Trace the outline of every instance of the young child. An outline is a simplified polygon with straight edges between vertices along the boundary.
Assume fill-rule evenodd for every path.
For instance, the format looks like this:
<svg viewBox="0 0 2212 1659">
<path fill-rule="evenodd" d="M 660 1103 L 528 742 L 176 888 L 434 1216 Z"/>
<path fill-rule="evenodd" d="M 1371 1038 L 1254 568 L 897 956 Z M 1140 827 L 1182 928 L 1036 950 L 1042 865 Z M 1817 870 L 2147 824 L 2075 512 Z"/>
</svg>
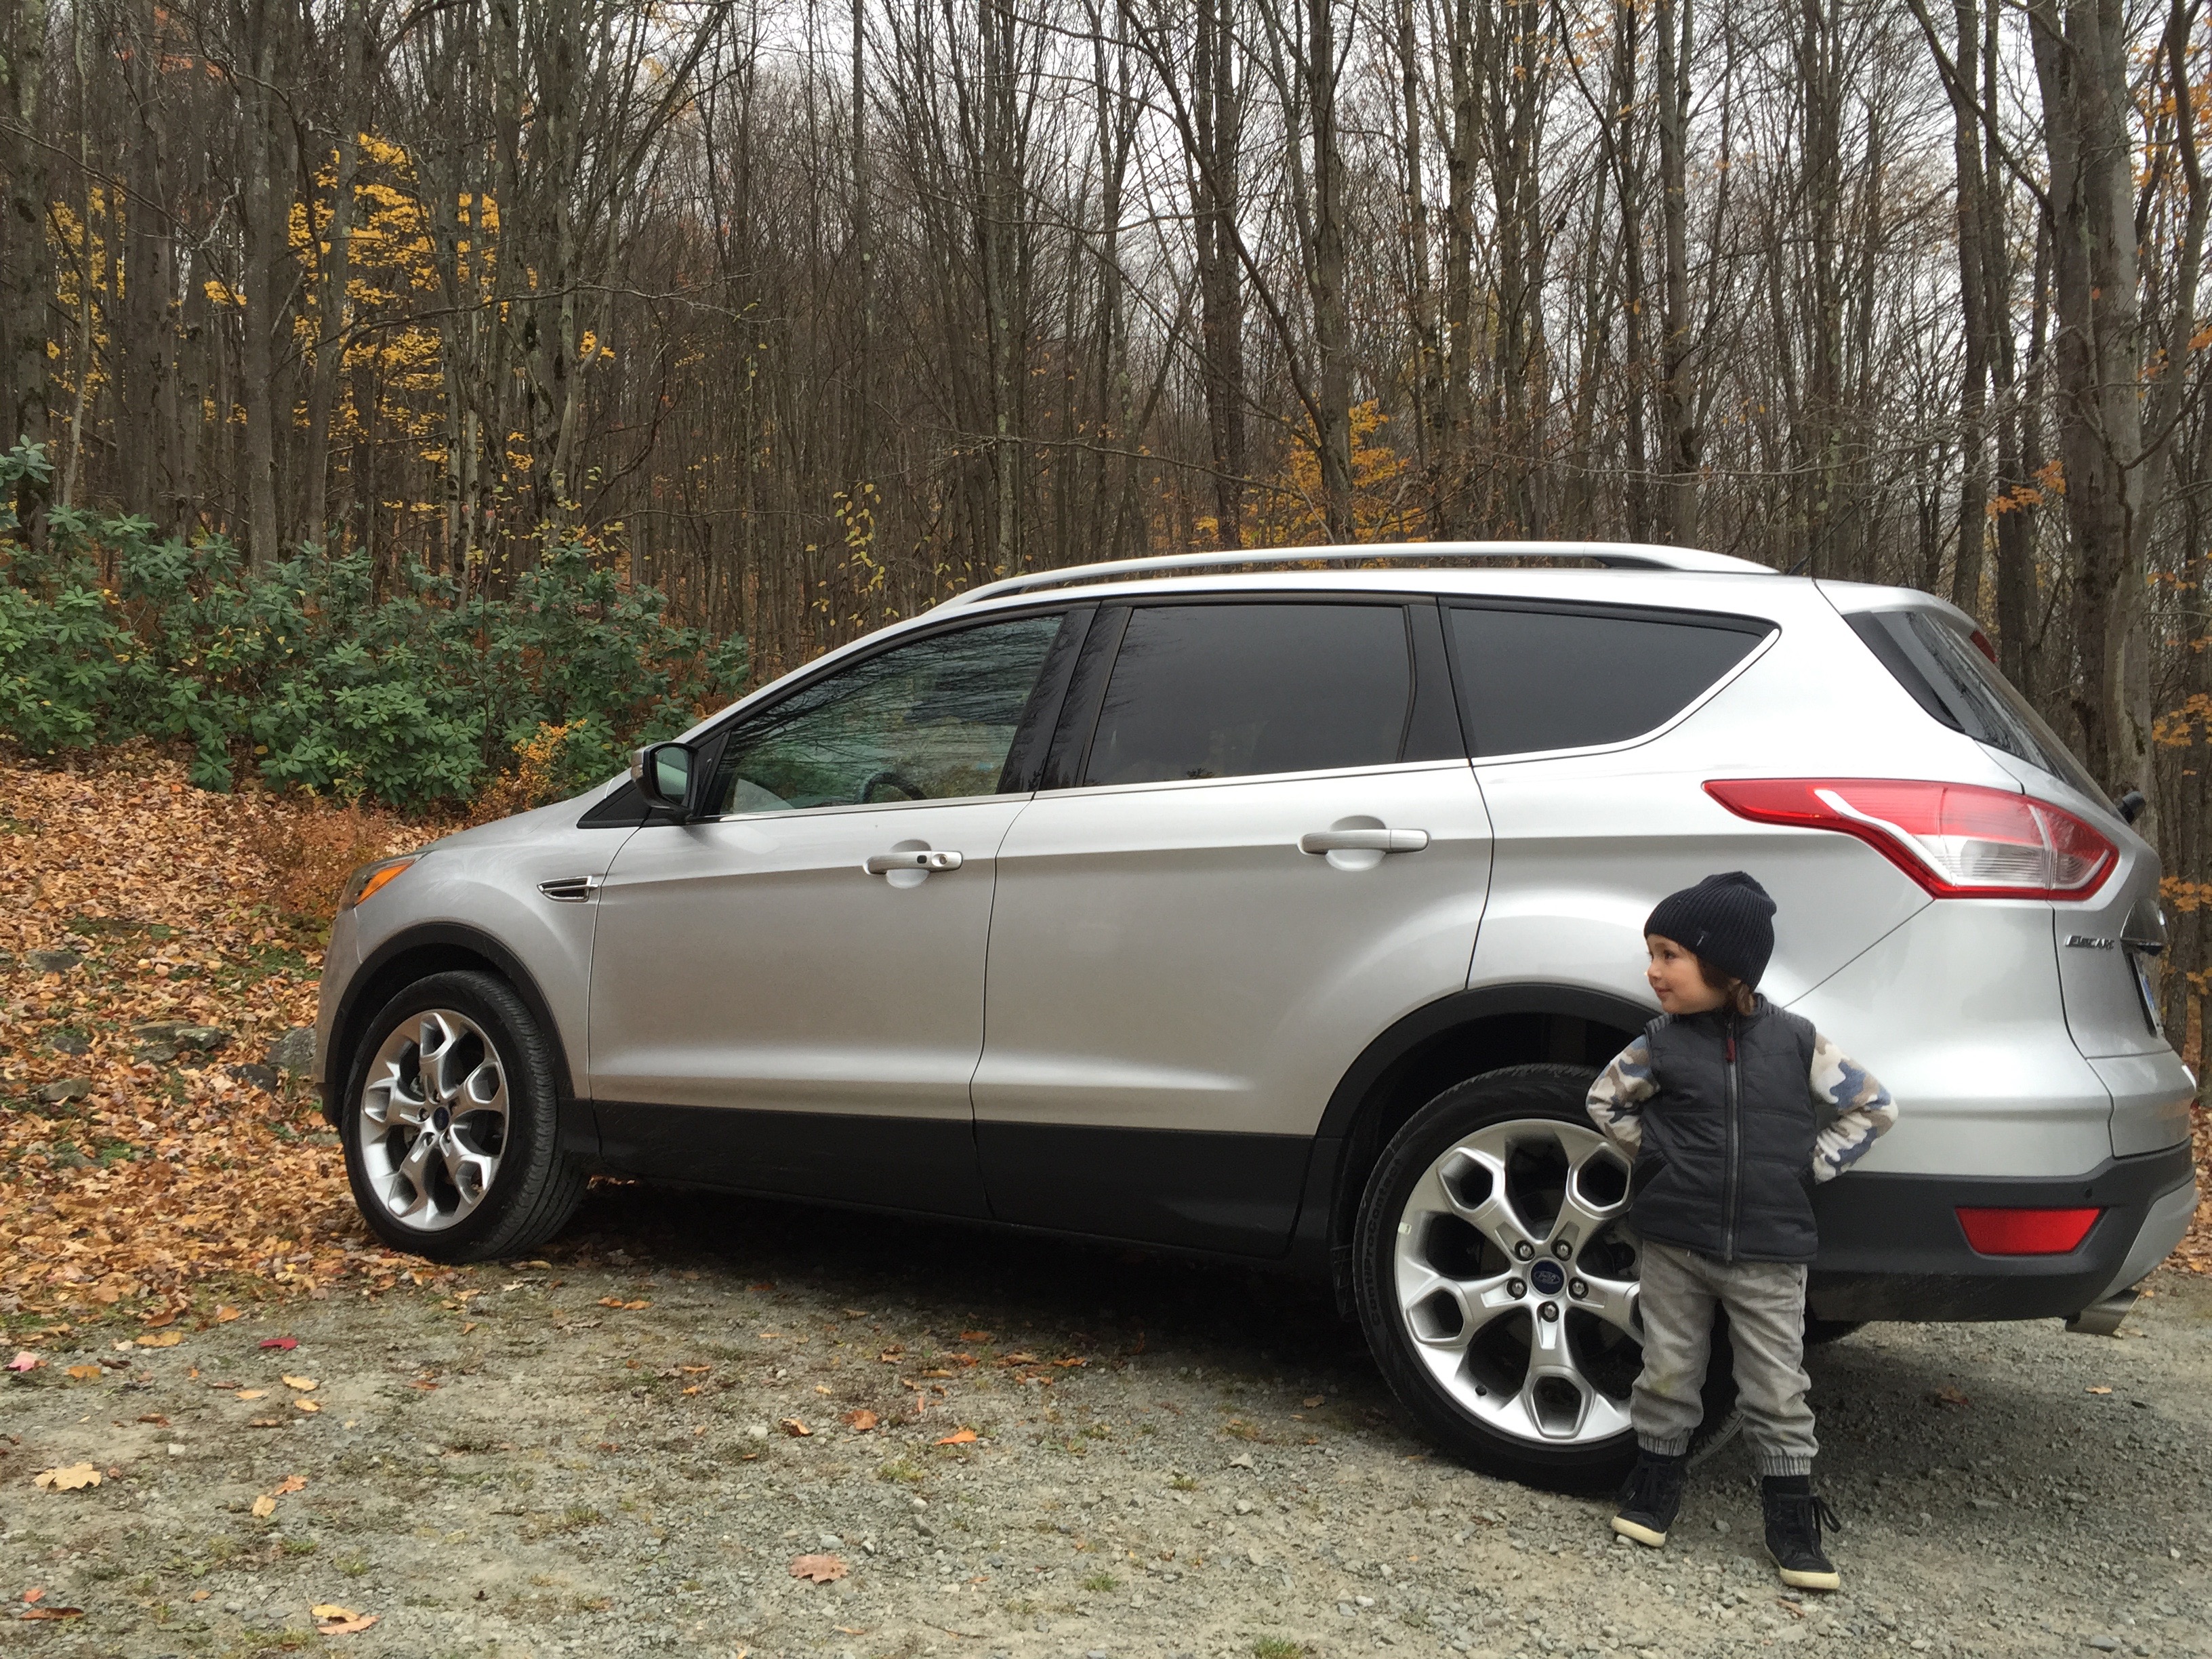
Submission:
<svg viewBox="0 0 2212 1659">
<path fill-rule="evenodd" d="M 1821 1523 L 1841 1524 L 1810 1486 L 1816 1444 L 1802 1356 L 1807 1273 L 1818 1246 L 1810 1188 L 1842 1173 L 1897 1119 L 1890 1094 L 1801 1017 L 1775 1007 L 1753 990 L 1772 955 L 1774 901 L 1749 874 L 1718 873 L 1664 899 L 1647 920 L 1648 978 L 1663 1012 L 1600 1076 L 1587 1097 L 1590 1118 L 1632 1158 L 1631 1225 L 1639 1238 L 1643 1364 L 1631 1401 L 1639 1456 L 1623 1488 L 1613 1531 L 1653 1548 L 1664 1545 L 1684 1492 L 1688 1443 L 1702 1417 L 1701 1394 L 1716 1305 L 1728 1310 L 1741 1409 L 1760 1468 L 1766 1546 L 1788 1586 L 1835 1590 L 1840 1577 L 1821 1547 Z"/>
</svg>

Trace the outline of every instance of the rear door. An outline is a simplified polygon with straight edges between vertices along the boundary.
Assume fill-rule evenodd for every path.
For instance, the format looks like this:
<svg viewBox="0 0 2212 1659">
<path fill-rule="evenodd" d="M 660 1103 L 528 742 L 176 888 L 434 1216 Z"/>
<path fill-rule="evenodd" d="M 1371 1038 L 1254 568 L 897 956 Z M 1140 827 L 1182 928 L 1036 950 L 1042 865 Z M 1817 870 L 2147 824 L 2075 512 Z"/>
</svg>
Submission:
<svg viewBox="0 0 2212 1659">
<path fill-rule="evenodd" d="M 1266 1256 L 1286 1248 L 1312 1140 L 1331 1090 L 1369 1041 L 1401 1015 L 1464 987 L 1488 879 L 1489 822 L 1457 732 L 1436 606 L 1400 600 L 1238 599 L 1102 606 L 1069 692 L 1045 783 L 1000 846 L 986 992 L 986 1042 L 974 1089 L 978 1147 L 992 1213 L 1018 1224 Z"/>
</svg>

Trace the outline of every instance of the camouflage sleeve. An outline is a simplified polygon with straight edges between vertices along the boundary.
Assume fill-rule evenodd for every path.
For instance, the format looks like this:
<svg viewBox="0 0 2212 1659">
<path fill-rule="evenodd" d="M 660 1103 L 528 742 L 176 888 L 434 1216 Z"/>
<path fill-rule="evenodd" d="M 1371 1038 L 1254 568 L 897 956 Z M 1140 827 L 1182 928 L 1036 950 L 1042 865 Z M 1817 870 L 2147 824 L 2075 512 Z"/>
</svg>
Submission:
<svg viewBox="0 0 2212 1659">
<path fill-rule="evenodd" d="M 1839 1175 L 1871 1147 L 1875 1139 L 1893 1126 L 1899 1112 L 1892 1096 L 1878 1080 L 1844 1054 L 1828 1037 L 1816 1034 L 1809 1079 L 1814 1100 L 1833 1109 L 1838 1115 L 1816 1136 L 1812 1167 L 1814 1182 L 1824 1182 Z"/>
<path fill-rule="evenodd" d="M 1642 1105 L 1657 1091 L 1647 1037 L 1640 1035 L 1615 1057 L 1591 1085 L 1585 1106 L 1593 1122 L 1609 1139 L 1632 1156 L 1640 1147 Z"/>
</svg>

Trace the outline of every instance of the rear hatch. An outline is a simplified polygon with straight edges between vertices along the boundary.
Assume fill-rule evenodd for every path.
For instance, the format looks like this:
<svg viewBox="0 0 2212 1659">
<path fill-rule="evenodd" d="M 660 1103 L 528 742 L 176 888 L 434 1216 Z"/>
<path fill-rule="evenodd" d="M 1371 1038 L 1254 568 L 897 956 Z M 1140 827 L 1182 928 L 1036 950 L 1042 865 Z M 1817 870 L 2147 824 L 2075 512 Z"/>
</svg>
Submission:
<svg viewBox="0 0 2212 1659">
<path fill-rule="evenodd" d="M 2165 942 L 2157 854 L 2128 823 L 2081 765 L 1999 671 L 1971 620 L 1948 605 L 1899 590 L 1843 589 L 1830 592 L 1854 629 L 1931 717 L 1975 739 L 2034 799 L 2058 807 L 2086 823 L 2113 848 L 2113 872 L 2085 899 L 2052 902 L 2053 944 L 2068 1032 L 2113 1096 L 2112 1142 L 2116 1156 L 2150 1151 L 2187 1139 L 2193 1083 L 2160 1027 L 2159 981 Z"/>
</svg>

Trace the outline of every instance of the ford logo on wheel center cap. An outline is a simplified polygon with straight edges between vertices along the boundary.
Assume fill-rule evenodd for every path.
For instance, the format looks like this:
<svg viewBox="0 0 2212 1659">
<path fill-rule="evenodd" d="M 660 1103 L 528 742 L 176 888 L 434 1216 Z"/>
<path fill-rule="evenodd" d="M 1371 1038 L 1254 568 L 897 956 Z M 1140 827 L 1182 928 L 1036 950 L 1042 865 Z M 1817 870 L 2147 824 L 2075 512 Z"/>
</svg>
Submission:
<svg viewBox="0 0 2212 1659">
<path fill-rule="evenodd" d="M 1565 1276 L 1564 1268 L 1556 1262 L 1547 1260 L 1536 1262 L 1530 1270 L 1530 1279 L 1535 1289 L 1541 1294 L 1547 1296 L 1558 1294 L 1565 1286 Z"/>
</svg>

